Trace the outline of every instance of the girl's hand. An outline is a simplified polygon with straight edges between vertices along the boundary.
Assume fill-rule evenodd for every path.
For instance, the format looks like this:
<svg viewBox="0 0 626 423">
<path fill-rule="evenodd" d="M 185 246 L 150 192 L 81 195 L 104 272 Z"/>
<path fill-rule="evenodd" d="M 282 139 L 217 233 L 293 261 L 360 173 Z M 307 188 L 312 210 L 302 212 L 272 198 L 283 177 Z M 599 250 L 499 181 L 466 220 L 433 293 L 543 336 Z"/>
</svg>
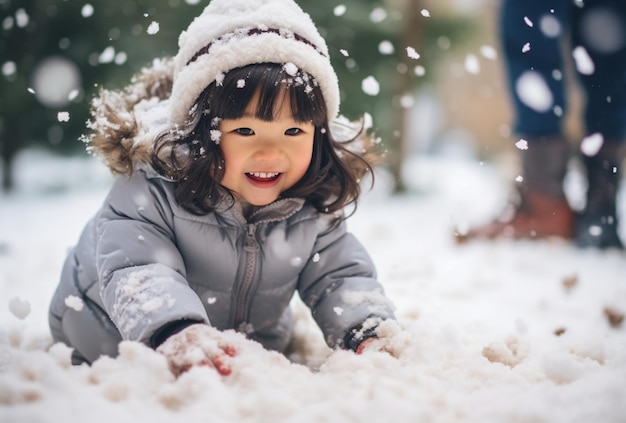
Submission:
<svg viewBox="0 0 626 423">
<path fill-rule="evenodd" d="M 366 339 L 358 345 L 356 352 L 357 355 L 362 355 L 363 353 L 374 352 L 382 352 L 390 355 L 394 357 L 398 358 L 393 348 L 391 348 L 389 343 L 389 339 L 375 337 L 371 337 Z"/>
<path fill-rule="evenodd" d="M 177 377 L 195 366 L 203 366 L 215 368 L 221 376 L 226 376 L 231 373 L 231 360 L 237 353 L 234 347 L 225 342 L 221 333 L 216 329 L 205 324 L 193 324 L 165 340 L 156 350 L 167 358 L 171 372 Z"/>
<path fill-rule="evenodd" d="M 373 337 L 366 339 L 360 343 L 356 350 L 356 355 L 361 355 L 364 351 L 369 349 L 372 350 L 372 349 L 378 351 L 379 349 L 375 347 L 375 343 L 376 345 L 379 338 Z"/>
</svg>

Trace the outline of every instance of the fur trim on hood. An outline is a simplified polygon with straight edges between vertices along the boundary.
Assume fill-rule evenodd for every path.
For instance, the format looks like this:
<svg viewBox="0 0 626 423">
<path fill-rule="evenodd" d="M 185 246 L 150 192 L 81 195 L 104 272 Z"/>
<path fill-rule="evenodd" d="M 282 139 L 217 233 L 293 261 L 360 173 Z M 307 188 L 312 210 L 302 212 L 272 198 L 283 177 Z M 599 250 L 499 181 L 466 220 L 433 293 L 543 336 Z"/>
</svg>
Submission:
<svg viewBox="0 0 626 423">
<path fill-rule="evenodd" d="M 154 137 L 167 127 L 168 99 L 171 93 L 174 69 L 172 58 L 156 59 L 152 65 L 143 69 L 132 78 L 131 84 L 122 90 L 110 90 L 104 89 L 91 101 L 91 117 L 86 126 L 92 131 L 81 138 L 86 144 L 89 152 L 100 157 L 114 174 L 130 175 L 141 163 L 150 163 Z"/>
</svg>

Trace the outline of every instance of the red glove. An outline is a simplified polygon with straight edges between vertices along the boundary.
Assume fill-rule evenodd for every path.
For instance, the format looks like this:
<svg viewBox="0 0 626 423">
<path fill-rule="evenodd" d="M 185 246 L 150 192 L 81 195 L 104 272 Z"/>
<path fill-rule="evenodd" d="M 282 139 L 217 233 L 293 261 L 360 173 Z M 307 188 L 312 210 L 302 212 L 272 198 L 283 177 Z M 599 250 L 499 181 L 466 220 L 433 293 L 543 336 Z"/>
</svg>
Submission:
<svg viewBox="0 0 626 423">
<path fill-rule="evenodd" d="M 215 368 L 223 377 L 231 374 L 231 360 L 237 353 L 236 349 L 224 341 L 221 333 L 216 329 L 205 324 L 193 324 L 165 340 L 156 350 L 167 358 L 170 370 L 177 377 L 195 366 L 205 366 Z"/>
<path fill-rule="evenodd" d="M 356 350 L 356 355 L 361 355 L 369 346 L 369 349 L 380 350 L 379 348 L 374 348 L 374 344 L 378 343 L 377 342 L 378 338 L 374 337 L 372 337 L 366 339 L 360 343 Z"/>
<path fill-rule="evenodd" d="M 394 357 L 398 358 L 398 354 L 397 349 L 390 344 L 389 339 L 375 337 L 371 337 L 366 339 L 359 344 L 355 353 L 358 355 L 360 355 L 366 352 L 379 352 L 386 353 Z"/>
</svg>

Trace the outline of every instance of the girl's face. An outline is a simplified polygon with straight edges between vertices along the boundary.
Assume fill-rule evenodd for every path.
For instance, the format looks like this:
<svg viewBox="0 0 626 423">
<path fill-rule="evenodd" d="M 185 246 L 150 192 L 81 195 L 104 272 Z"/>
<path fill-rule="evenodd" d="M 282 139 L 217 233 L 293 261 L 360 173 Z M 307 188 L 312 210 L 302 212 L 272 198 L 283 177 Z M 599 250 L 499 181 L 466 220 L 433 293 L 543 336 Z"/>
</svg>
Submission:
<svg viewBox="0 0 626 423">
<path fill-rule="evenodd" d="M 285 191 L 292 187 L 304 176 L 311 162 L 315 128 L 311 122 L 297 122 L 292 115 L 289 98 L 279 99 L 274 114 L 274 119 L 270 121 L 261 120 L 255 116 L 259 99 L 258 92 L 249 103 L 243 116 L 236 119 L 225 119 L 220 122 L 221 139 L 220 144 L 225 162 L 225 172 L 221 184 L 251 205 L 260 206 L 269 204 L 277 199 Z"/>
</svg>

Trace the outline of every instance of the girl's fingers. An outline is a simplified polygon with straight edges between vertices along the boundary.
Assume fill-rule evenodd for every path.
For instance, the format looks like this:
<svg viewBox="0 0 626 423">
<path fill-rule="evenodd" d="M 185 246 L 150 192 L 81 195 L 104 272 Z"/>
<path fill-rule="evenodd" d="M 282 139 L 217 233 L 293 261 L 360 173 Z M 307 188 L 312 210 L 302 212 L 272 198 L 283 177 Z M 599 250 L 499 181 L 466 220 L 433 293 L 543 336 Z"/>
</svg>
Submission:
<svg viewBox="0 0 626 423">
<path fill-rule="evenodd" d="M 360 355 L 361 354 L 370 346 L 377 341 L 377 338 L 373 337 L 371 338 L 365 339 L 365 340 L 361 342 L 357 348 L 356 353 L 356 354 Z"/>
</svg>

